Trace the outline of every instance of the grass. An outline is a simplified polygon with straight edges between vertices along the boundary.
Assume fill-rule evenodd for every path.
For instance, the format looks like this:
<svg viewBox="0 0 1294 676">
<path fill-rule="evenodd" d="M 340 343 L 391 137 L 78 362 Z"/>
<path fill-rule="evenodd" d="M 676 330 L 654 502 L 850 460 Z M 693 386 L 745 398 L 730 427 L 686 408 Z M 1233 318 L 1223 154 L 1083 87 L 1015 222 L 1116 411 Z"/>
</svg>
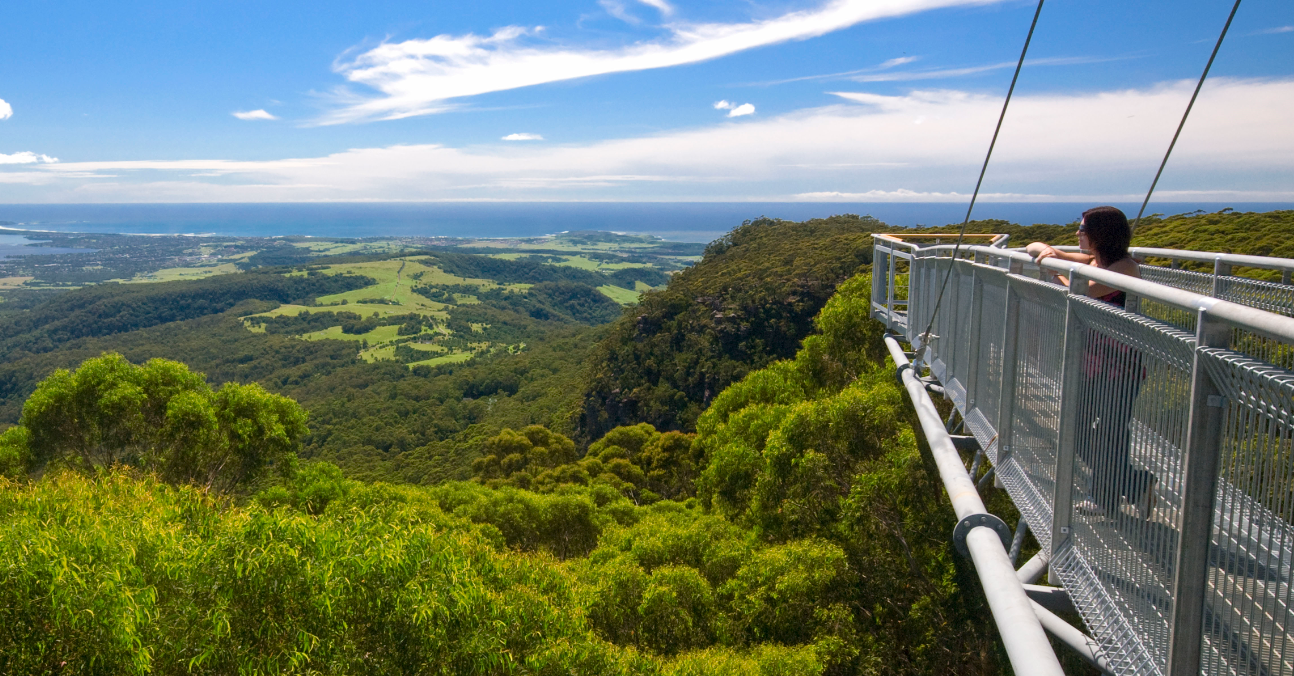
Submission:
<svg viewBox="0 0 1294 676">
<path fill-rule="evenodd" d="M 399 326 L 392 325 L 388 326 L 380 326 L 369 332 L 362 334 L 343 334 L 341 326 L 330 327 L 324 330 L 302 334 L 300 337 L 306 340 L 320 340 L 329 339 L 359 341 L 366 340 L 371 344 L 377 344 L 395 340 L 398 336 Z"/>
<path fill-rule="evenodd" d="M 622 305 L 627 305 L 636 303 L 641 292 L 638 290 L 631 290 L 612 285 L 605 285 L 598 287 L 598 290 L 611 299 Z"/>
<path fill-rule="evenodd" d="M 432 366 L 443 364 L 464 362 L 476 355 L 472 352 L 457 352 L 425 360 L 409 363 L 409 367 L 421 365 Z"/>
<path fill-rule="evenodd" d="M 417 247 L 390 241 L 366 242 L 343 242 L 323 240 L 319 241 L 292 242 L 294 246 L 307 249 L 314 253 L 321 255 L 362 254 L 394 253 Z"/>
<path fill-rule="evenodd" d="M 431 343 L 408 342 L 403 344 L 409 347 L 416 350 L 435 353 L 446 352 L 447 348 L 442 345 Z"/>
<path fill-rule="evenodd" d="M 358 356 L 366 362 L 387 361 L 394 359 L 395 346 L 391 345 L 386 345 L 369 348 L 361 351 Z"/>
<path fill-rule="evenodd" d="M 431 314 L 443 311 L 446 305 L 426 298 L 412 291 L 414 282 L 411 275 L 420 274 L 420 281 L 424 283 L 466 283 L 465 279 L 446 274 L 438 268 L 426 266 L 416 260 L 395 259 L 383 261 L 330 266 L 323 271 L 327 274 L 351 273 L 367 276 L 376 280 L 376 284 L 356 290 L 321 297 L 317 299 L 320 305 L 332 305 L 347 302 L 349 312 L 363 306 L 366 315 L 374 311 L 384 314 L 403 314 L 413 312 L 421 314 Z M 362 300 L 381 299 L 391 301 L 398 305 L 363 304 Z M 385 312 L 375 308 L 388 308 Z M 491 284 L 486 280 L 479 280 Z"/>
<path fill-rule="evenodd" d="M 12 277 L 6 277 L 0 278 L 0 289 L 10 289 L 17 288 L 35 278 L 31 277 L 16 276 Z"/>
<path fill-rule="evenodd" d="M 218 275 L 237 273 L 238 269 L 234 263 L 221 263 L 216 265 L 193 267 L 178 267 L 161 269 L 151 273 L 140 274 L 129 280 L 121 280 L 125 283 L 143 283 L 164 282 L 184 280 L 196 280 Z"/>
</svg>

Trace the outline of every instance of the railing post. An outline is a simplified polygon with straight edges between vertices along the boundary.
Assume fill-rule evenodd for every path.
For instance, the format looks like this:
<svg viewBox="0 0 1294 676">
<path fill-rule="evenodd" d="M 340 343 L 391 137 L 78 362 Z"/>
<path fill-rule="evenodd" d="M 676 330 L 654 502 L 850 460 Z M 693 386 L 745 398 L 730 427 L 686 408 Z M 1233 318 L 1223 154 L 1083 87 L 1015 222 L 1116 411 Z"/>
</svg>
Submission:
<svg viewBox="0 0 1294 676">
<path fill-rule="evenodd" d="M 970 322 L 966 336 L 967 364 L 965 370 L 966 410 L 967 414 L 975 405 L 975 396 L 980 369 L 977 349 L 982 338 L 981 334 L 982 328 L 983 290 L 978 271 L 972 267 L 971 277 Z"/>
<path fill-rule="evenodd" d="M 960 271 L 955 257 L 950 257 L 949 262 L 950 268 L 949 287 L 945 294 L 946 307 L 944 326 L 941 347 L 947 346 L 943 350 L 943 357 L 949 382 L 956 377 L 958 365 L 958 344 L 965 339 L 963 327 L 959 326 L 957 320 L 957 309 L 964 300 L 961 297 Z"/>
<path fill-rule="evenodd" d="M 1126 294 L 1124 309 L 1132 313 L 1140 313 L 1140 297 L 1134 294 Z"/>
<path fill-rule="evenodd" d="M 1283 269 L 1282 272 L 1281 283 L 1285 285 L 1291 285 L 1291 269 Z"/>
<path fill-rule="evenodd" d="M 1077 315 L 1075 296 L 1086 296 L 1088 282 L 1073 269 L 1070 273 L 1069 294 L 1066 298 L 1066 320 L 1063 353 L 1060 411 L 1058 425 L 1051 541 L 1051 560 L 1055 561 L 1060 550 L 1070 542 L 1073 495 L 1073 477 L 1077 423 L 1078 391 L 1086 343 L 1086 328 Z M 1047 575 L 1052 585 L 1063 586 L 1052 566 Z"/>
<path fill-rule="evenodd" d="M 1010 454 L 1016 388 L 1017 348 L 1018 325 L 1020 312 L 1019 301 L 1013 281 L 1008 276 L 1005 295 L 1004 330 L 1001 385 L 999 394 L 998 419 L 994 421 L 998 442 L 996 464 L 1002 464 Z"/>
<path fill-rule="evenodd" d="M 1203 349 L 1209 347 L 1226 347 L 1229 343 L 1231 328 L 1210 318 L 1206 308 L 1198 312 L 1196 344 L 1191 373 L 1191 391 L 1186 442 L 1181 462 L 1182 482 L 1182 510 L 1180 514 L 1180 531 L 1174 571 L 1174 600 L 1169 642 L 1168 676 L 1198 676 L 1200 670 L 1204 607 L 1208 586 L 1208 555 L 1211 539 L 1219 461 L 1220 424 L 1223 405 L 1220 391 L 1205 369 Z"/>
<path fill-rule="evenodd" d="M 1220 298 L 1222 291 L 1222 284 L 1223 278 L 1230 275 L 1232 271 L 1232 266 L 1228 263 L 1223 262 L 1221 255 L 1215 259 L 1213 278 L 1212 295 L 1215 298 Z"/>
<path fill-rule="evenodd" d="M 886 300 L 887 314 L 887 318 L 886 327 L 892 331 L 895 324 L 894 316 L 894 286 L 896 262 L 897 257 L 891 249 L 887 256 L 887 265 L 888 269 L 887 278 L 887 296 Z"/>
<path fill-rule="evenodd" d="M 881 304 L 882 294 L 880 265 L 878 265 L 882 256 L 884 256 L 884 250 L 880 245 L 878 240 L 873 239 L 872 283 L 871 286 L 871 300 L 872 304 L 871 313 L 872 317 L 877 318 L 880 312 L 875 306 Z"/>
</svg>

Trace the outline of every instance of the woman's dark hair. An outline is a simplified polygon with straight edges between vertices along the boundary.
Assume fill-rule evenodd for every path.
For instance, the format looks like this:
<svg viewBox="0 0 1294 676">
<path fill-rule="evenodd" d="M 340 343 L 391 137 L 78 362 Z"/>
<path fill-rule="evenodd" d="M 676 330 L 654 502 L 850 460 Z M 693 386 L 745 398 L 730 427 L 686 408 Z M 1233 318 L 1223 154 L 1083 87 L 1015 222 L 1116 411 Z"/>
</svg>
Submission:
<svg viewBox="0 0 1294 676">
<path fill-rule="evenodd" d="M 1099 206 L 1083 212 L 1083 226 L 1094 251 L 1102 264 L 1109 265 L 1127 257 L 1131 238 L 1131 231 L 1125 214 L 1118 208 L 1111 206 Z"/>
</svg>

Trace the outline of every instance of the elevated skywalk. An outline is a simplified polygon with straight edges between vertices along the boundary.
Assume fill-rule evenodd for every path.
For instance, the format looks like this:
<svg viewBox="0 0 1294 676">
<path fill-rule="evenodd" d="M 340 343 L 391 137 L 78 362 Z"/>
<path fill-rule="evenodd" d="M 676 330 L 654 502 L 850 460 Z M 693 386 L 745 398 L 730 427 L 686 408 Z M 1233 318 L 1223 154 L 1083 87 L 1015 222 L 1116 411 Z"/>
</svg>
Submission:
<svg viewBox="0 0 1294 676">
<path fill-rule="evenodd" d="M 1294 311 L 1293 260 L 1159 249 L 1132 249 L 1143 263 L 1141 280 L 1053 258 L 1039 267 L 1026 253 L 1005 248 L 1006 236 L 982 236 L 956 249 L 950 236 L 874 235 L 872 314 L 912 347 L 917 376 L 927 368 L 954 406 L 1050 561 L 1049 581 L 1064 586 L 1111 670 L 1119 674 L 1294 674 L 1294 570 Z M 1127 292 L 1125 309 L 1085 296 L 1088 279 Z M 1237 267 L 1273 271 L 1268 282 L 1234 275 Z M 1070 277 L 1070 289 L 1052 281 L 1056 272 Z"/>
</svg>

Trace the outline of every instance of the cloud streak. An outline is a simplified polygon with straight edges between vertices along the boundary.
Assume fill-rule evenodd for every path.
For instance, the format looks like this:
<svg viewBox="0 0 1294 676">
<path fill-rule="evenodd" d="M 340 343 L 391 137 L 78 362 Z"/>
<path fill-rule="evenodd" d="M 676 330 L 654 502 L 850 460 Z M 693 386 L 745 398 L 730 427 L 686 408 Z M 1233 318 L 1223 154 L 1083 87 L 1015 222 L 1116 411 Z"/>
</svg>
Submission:
<svg viewBox="0 0 1294 676">
<path fill-rule="evenodd" d="M 514 133 L 502 137 L 501 140 L 506 141 L 537 141 L 544 140 L 542 135 L 530 133 Z"/>
<path fill-rule="evenodd" d="M 533 46 L 524 40 L 538 31 L 510 25 L 489 35 L 448 35 L 383 44 L 334 65 L 334 70 L 352 83 L 377 90 L 379 96 L 363 96 L 347 89 L 333 92 L 337 108 L 316 121 L 322 125 L 378 120 L 390 120 L 443 112 L 454 107 L 453 99 L 604 74 L 663 68 L 705 61 L 768 45 L 812 38 L 865 22 L 951 6 L 992 4 L 1001 0 L 832 0 L 816 8 L 788 13 L 772 19 L 739 23 L 672 23 L 664 26 L 669 35 L 659 40 L 640 42 L 619 49 L 595 50 L 563 46 Z M 646 3 L 663 11 L 669 4 L 655 0 Z"/>
<path fill-rule="evenodd" d="M 930 88 L 892 97 L 863 92 L 837 92 L 842 103 L 734 124 L 720 124 L 641 137 L 562 145 L 511 143 L 455 148 L 437 144 L 356 149 L 321 157 L 260 161 L 213 160 L 76 162 L 24 166 L 21 173 L 0 171 L 0 202 L 462 200 L 775 201 L 779 200 L 900 201 L 962 200 L 970 192 L 1001 104 L 999 96 Z M 1133 200 L 1146 188 L 1195 83 L 1182 80 L 1142 89 L 1073 94 L 1018 95 L 1014 100 L 985 182 L 985 200 Z M 1284 112 L 1294 108 L 1294 79 L 1240 80 L 1219 78 L 1204 89 L 1159 188 L 1161 199 L 1294 200 L 1294 133 Z"/>
<path fill-rule="evenodd" d="M 280 118 L 262 109 L 233 112 L 232 115 L 240 120 L 252 121 L 253 120 L 276 120 Z"/>
<path fill-rule="evenodd" d="M 0 99 L 0 120 L 9 119 L 13 114 L 13 110 L 11 105 L 3 99 Z"/>
</svg>

